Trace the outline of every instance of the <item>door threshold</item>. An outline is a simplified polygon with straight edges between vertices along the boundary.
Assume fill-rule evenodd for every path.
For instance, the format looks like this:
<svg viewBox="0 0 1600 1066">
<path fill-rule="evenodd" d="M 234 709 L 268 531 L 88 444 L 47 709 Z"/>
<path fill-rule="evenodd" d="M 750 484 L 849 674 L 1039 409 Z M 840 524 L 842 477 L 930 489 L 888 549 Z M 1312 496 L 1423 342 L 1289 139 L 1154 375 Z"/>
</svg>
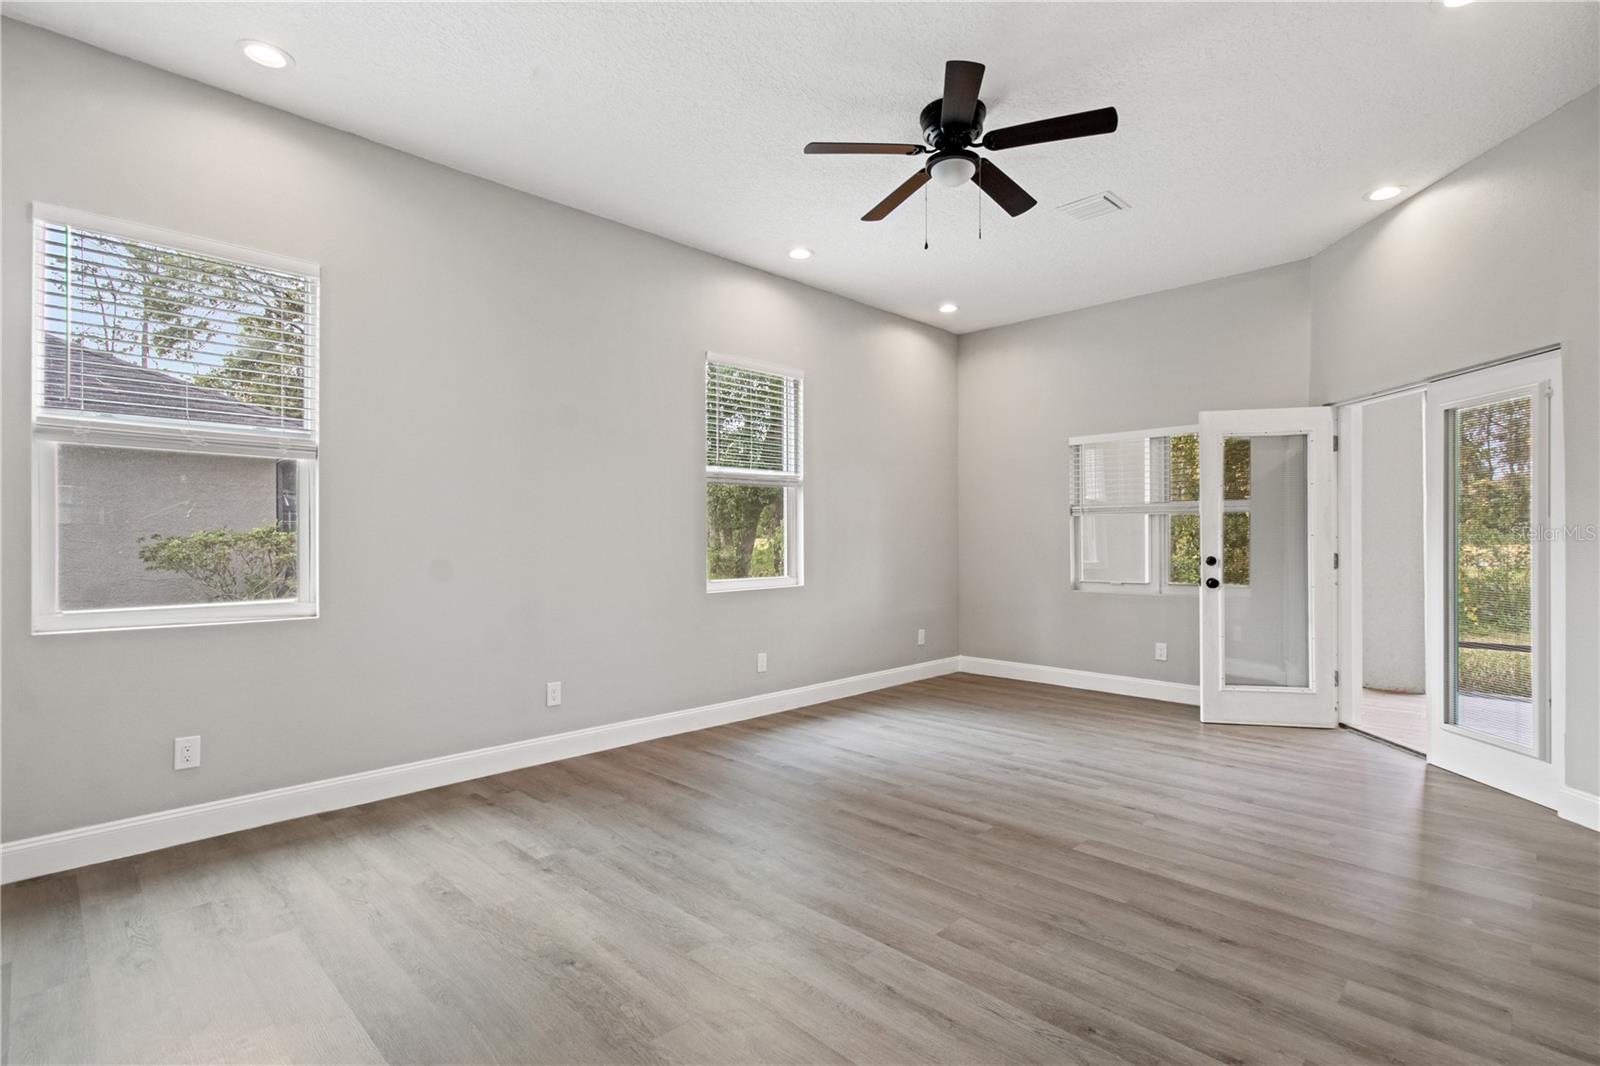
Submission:
<svg viewBox="0 0 1600 1066">
<path fill-rule="evenodd" d="M 1359 736 L 1390 747 L 1396 750 L 1426 760 L 1426 754 L 1394 741 L 1347 724 L 1341 723 L 1340 727 Z"/>
</svg>

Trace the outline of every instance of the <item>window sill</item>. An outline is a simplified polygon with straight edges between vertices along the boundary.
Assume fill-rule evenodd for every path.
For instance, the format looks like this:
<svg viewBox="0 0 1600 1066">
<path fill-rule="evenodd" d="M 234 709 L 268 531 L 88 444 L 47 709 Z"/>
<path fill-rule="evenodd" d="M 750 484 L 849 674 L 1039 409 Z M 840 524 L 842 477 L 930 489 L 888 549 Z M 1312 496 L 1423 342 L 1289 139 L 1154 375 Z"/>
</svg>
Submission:
<svg viewBox="0 0 1600 1066">
<path fill-rule="evenodd" d="M 67 611 L 34 616 L 32 631 L 36 636 L 70 633 L 136 630 L 294 620 L 314 620 L 320 614 L 315 602 L 281 600 L 272 601 Z"/>
<path fill-rule="evenodd" d="M 800 579 L 792 577 L 773 577 L 766 578 L 726 579 L 708 580 L 706 584 L 706 593 L 719 593 L 768 589 L 801 587 L 803 583 Z"/>
</svg>

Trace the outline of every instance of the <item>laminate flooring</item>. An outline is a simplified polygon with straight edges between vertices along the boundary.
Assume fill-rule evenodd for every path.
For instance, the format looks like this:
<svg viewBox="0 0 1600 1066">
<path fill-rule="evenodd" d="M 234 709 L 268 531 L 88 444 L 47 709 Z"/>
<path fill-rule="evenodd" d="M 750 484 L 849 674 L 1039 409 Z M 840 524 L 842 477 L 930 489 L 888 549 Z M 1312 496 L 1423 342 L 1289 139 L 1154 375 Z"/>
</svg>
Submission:
<svg viewBox="0 0 1600 1066">
<path fill-rule="evenodd" d="M 1351 732 L 1201 725 L 1191 707 L 955 674 L 788 713 L 505 774 L 7 886 L 3 902 L 3 1056 L 7 1062 L 960 1063 L 1564 1063 L 1600 1061 L 1600 835 Z"/>
</svg>

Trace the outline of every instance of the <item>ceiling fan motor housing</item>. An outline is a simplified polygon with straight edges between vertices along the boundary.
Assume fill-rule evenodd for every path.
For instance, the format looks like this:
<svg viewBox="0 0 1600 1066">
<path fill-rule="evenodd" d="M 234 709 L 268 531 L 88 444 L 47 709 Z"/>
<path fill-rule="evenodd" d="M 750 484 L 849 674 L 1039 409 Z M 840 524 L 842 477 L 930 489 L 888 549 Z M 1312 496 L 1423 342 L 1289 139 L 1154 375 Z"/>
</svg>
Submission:
<svg viewBox="0 0 1600 1066">
<path fill-rule="evenodd" d="M 921 111 L 920 122 L 924 139 L 928 146 L 937 150 L 950 149 L 960 149 L 977 142 L 981 137 L 987 109 L 982 101 L 977 101 L 973 125 L 969 128 L 953 127 L 946 129 L 940 125 L 943 103 L 943 98 L 931 102 Z"/>
</svg>

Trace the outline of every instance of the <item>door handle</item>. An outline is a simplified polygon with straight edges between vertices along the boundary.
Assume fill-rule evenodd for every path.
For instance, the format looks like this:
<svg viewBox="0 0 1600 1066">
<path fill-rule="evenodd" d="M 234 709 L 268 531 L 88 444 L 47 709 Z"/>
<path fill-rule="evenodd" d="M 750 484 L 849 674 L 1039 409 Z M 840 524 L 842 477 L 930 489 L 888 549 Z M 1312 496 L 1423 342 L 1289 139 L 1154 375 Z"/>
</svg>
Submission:
<svg viewBox="0 0 1600 1066">
<path fill-rule="evenodd" d="M 1211 589 L 1215 589 L 1219 587 L 1220 583 L 1219 579 L 1212 577 L 1214 578 L 1208 578 L 1205 583 L 1207 588 Z"/>
</svg>

